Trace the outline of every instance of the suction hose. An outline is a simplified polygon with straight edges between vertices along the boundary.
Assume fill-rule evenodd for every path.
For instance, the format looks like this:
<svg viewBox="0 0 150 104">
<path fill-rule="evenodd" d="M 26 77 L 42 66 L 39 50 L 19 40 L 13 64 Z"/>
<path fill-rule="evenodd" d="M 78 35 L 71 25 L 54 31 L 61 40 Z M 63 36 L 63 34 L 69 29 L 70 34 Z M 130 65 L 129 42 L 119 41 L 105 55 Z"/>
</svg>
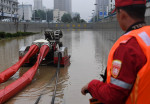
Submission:
<svg viewBox="0 0 150 104">
<path fill-rule="evenodd" d="M 0 73 L 0 83 L 2 83 L 6 81 L 17 72 L 20 67 L 24 64 L 24 62 L 34 55 L 39 51 L 39 47 L 36 45 L 32 45 L 29 50 L 21 60 L 20 60 L 15 64 L 9 68 Z"/>
<path fill-rule="evenodd" d="M 40 52 L 37 57 L 37 60 L 33 67 L 32 67 L 24 74 L 23 75 L 23 76 L 19 78 L 19 79 L 7 86 L 3 89 L 0 90 L 0 104 L 4 103 L 5 102 L 16 94 L 21 90 L 27 86 L 29 84 L 30 84 L 37 70 L 39 65 L 45 57 L 49 51 L 50 50 L 49 46 L 44 44 L 40 49 Z"/>
</svg>

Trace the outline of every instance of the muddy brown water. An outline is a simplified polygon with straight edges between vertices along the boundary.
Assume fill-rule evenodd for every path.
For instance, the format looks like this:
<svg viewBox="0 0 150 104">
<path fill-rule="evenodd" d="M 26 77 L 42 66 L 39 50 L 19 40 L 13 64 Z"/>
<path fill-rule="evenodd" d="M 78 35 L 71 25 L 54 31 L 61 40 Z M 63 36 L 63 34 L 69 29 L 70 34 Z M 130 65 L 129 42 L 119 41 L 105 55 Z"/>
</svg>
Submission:
<svg viewBox="0 0 150 104">
<path fill-rule="evenodd" d="M 64 46 L 68 47 L 68 51 L 71 56 L 71 60 L 70 58 L 71 64 L 67 67 L 61 67 L 59 77 L 56 95 L 55 102 L 55 104 L 89 104 L 88 99 L 92 97 L 89 94 L 85 96 L 82 95 L 80 91 L 81 91 L 82 86 L 84 85 L 93 79 L 97 79 L 102 80 L 102 79 L 99 74 L 103 74 L 107 63 L 107 57 L 110 49 L 113 44 L 117 38 L 118 37 L 116 32 L 111 30 L 102 30 L 104 31 L 96 30 L 63 30 L 64 35 L 62 39 L 60 40 L 62 41 Z M 52 66 L 40 66 L 38 69 L 36 74 L 31 84 L 29 85 L 9 100 L 5 103 L 8 104 L 34 104 L 37 98 L 42 94 L 39 104 L 50 104 L 52 97 L 55 83 L 54 80 L 51 84 L 51 79 L 52 79 L 56 71 L 56 67 Z M 10 39 L 0 40 L 0 70 L 1 72 L 14 64 L 18 61 L 19 53 L 19 49 L 23 46 L 31 45 L 32 41 L 45 37 L 41 34 L 37 34 L 30 36 L 26 37 L 22 37 Z M 6 82 L 0 85 L 0 89 L 2 89 L 6 86 L 14 81 L 23 75 L 30 67 L 21 67 L 19 71 Z"/>
</svg>

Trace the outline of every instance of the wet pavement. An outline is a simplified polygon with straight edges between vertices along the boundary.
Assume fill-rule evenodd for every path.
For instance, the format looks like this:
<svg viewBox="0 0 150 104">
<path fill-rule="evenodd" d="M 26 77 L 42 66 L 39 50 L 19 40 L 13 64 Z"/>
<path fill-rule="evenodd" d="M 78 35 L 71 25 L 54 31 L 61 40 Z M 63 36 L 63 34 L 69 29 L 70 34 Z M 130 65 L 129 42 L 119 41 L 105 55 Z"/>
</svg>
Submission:
<svg viewBox="0 0 150 104">
<path fill-rule="evenodd" d="M 70 66 L 66 67 L 61 67 L 59 77 L 56 95 L 55 102 L 55 104 L 88 104 L 88 99 L 92 97 L 89 94 L 85 96 L 82 95 L 80 91 L 83 86 L 84 85 L 93 79 L 97 79 L 102 80 L 102 79 L 99 74 L 103 74 L 106 67 L 107 61 L 107 57 L 110 49 L 113 44 L 119 36 L 120 32 L 113 31 L 111 30 L 102 30 L 104 31 L 96 30 L 63 30 L 64 36 L 61 40 L 62 40 L 64 46 L 68 47 L 69 54 L 71 55 L 71 62 Z M 37 98 L 42 94 L 39 104 L 50 104 L 52 98 L 55 82 L 50 80 L 52 80 L 54 76 L 56 71 L 56 67 L 52 66 L 40 66 L 31 84 L 29 85 L 15 96 L 5 103 L 8 104 L 34 104 Z M 37 39 L 43 38 L 45 37 L 41 34 L 38 34 L 26 37 L 22 37 L 10 39 L 0 40 L 0 71 L 2 71 L 6 69 L 14 64 L 18 61 L 19 53 L 19 49 L 23 46 L 31 45 L 32 41 L 36 40 Z M 6 86 L 20 77 L 31 67 L 21 67 L 19 71 L 12 77 L 6 82 L 0 85 L 0 89 L 4 88 Z"/>
</svg>

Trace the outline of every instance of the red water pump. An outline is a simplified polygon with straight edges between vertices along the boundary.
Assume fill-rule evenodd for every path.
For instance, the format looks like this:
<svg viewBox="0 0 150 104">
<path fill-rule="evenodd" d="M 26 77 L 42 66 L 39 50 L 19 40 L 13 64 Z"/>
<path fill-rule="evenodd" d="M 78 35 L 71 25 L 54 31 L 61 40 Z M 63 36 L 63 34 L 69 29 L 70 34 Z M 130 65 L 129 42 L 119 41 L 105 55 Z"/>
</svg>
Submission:
<svg viewBox="0 0 150 104">
<path fill-rule="evenodd" d="M 53 31 L 48 29 L 48 31 L 47 29 L 44 33 L 45 37 L 45 39 L 41 39 L 33 41 L 32 44 L 36 44 L 39 47 L 41 47 L 41 44 L 45 43 L 49 43 L 50 47 L 49 45 L 50 49 L 47 55 L 42 62 L 41 65 L 56 65 L 58 62 L 58 52 L 61 52 L 61 56 L 62 54 L 61 59 L 62 57 L 60 64 L 63 66 L 65 66 L 69 64 L 70 62 L 70 56 L 68 54 L 68 48 L 63 46 L 62 41 L 61 43 L 60 38 L 64 37 L 63 36 L 63 34 L 61 30 L 59 30 Z M 24 65 L 25 66 L 31 66 L 35 64 L 38 53 L 36 54 L 27 60 L 26 61 Z M 23 57 L 28 51 L 30 47 L 31 46 L 26 46 L 22 47 L 19 51 L 19 60 L 23 58 Z"/>
</svg>

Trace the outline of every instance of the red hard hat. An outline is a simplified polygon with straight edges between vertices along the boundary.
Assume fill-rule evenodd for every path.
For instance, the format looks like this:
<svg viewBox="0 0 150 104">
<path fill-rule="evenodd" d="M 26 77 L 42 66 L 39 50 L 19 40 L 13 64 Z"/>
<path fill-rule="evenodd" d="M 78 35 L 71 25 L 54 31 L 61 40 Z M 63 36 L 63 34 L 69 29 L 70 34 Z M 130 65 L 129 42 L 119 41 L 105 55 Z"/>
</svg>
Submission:
<svg viewBox="0 0 150 104">
<path fill-rule="evenodd" d="M 114 13 L 116 9 L 116 7 L 122 7 L 131 5 L 140 4 L 144 4 L 145 5 L 146 4 L 146 0 L 115 0 L 115 9 L 111 12 Z"/>
<path fill-rule="evenodd" d="M 115 7 L 120 7 L 132 5 L 137 4 L 146 4 L 146 0 L 115 0 Z"/>
</svg>

